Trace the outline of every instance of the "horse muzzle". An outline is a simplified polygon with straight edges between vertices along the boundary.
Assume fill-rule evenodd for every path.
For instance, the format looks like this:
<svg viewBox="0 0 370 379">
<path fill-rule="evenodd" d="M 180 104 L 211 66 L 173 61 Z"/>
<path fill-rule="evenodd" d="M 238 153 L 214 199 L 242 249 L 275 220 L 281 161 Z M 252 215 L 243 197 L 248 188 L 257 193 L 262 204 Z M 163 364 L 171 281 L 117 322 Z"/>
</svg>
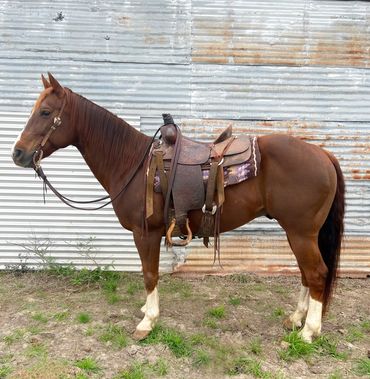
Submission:
<svg viewBox="0 0 370 379">
<path fill-rule="evenodd" d="M 12 151 L 12 158 L 15 164 L 18 166 L 26 168 L 31 168 L 34 166 L 34 162 L 33 158 L 35 153 L 35 151 L 28 152 L 20 148 L 14 147 Z"/>
</svg>

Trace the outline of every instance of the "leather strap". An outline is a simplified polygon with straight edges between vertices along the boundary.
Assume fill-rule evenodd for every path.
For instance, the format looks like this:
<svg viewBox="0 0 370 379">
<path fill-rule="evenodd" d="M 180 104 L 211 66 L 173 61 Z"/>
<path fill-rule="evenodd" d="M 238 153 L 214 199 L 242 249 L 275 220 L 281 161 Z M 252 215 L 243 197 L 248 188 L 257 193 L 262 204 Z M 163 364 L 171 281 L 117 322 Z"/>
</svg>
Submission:
<svg viewBox="0 0 370 379">
<path fill-rule="evenodd" d="M 168 183 L 167 178 L 164 167 L 163 155 L 164 155 L 162 151 L 156 151 L 154 153 L 156 161 L 160 179 L 160 184 L 163 197 L 165 199 L 167 194 L 168 188 Z"/>
<path fill-rule="evenodd" d="M 146 218 L 148 218 L 153 215 L 153 210 L 154 190 L 153 188 L 154 184 L 154 180 L 157 167 L 157 160 L 152 158 L 149 167 L 147 175 L 146 186 Z"/>
</svg>

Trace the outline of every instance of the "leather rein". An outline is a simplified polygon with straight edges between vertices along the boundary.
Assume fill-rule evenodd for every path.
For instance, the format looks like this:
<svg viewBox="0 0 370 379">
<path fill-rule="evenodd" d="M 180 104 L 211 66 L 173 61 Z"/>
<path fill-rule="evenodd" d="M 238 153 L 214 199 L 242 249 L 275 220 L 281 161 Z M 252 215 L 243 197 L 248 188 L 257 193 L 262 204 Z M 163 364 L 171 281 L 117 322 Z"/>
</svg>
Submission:
<svg viewBox="0 0 370 379">
<path fill-rule="evenodd" d="M 115 201 L 124 191 L 131 182 L 140 168 L 143 164 L 160 128 L 156 132 L 138 164 L 137 164 L 126 182 L 122 187 L 118 194 L 102 205 L 91 208 L 74 205 L 75 204 L 94 204 L 109 199 L 109 195 L 104 196 L 93 200 L 85 201 L 79 201 L 71 199 L 63 195 L 51 184 L 41 166 L 41 160 L 43 156 L 43 148 L 53 132 L 62 124 L 61 116 L 66 104 L 66 98 L 65 98 L 58 115 L 54 118 L 53 123 L 37 148 L 33 155 L 33 167 L 38 177 L 43 180 L 44 185 L 43 194 L 45 203 L 45 194 L 48 188 L 65 204 L 74 209 L 90 211 L 102 209 Z"/>
</svg>

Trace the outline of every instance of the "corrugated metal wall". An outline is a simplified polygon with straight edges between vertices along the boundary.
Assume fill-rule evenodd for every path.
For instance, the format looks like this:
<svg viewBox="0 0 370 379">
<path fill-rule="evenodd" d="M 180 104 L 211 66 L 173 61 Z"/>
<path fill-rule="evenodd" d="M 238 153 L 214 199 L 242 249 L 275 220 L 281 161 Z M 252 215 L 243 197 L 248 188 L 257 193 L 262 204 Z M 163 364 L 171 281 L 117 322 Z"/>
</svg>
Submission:
<svg viewBox="0 0 370 379">
<path fill-rule="evenodd" d="M 29 171 L 14 167 L 9 156 L 10 146 L 23 125 L 41 87 L 38 79 L 41 72 L 52 71 L 62 83 L 119 115 L 148 134 L 159 126 L 161 113 L 170 111 L 183 126 L 184 132 L 200 139 L 216 133 L 231 122 L 236 131 L 263 134 L 281 131 L 294 134 L 331 150 L 340 160 L 347 182 L 346 240 L 341 269 L 352 274 L 370 273 L 370 169 L 369 165 L 370 119 L 370 84 L 369 55 L 370 4 L 362 1 L 234 1 L 162 0 L 150 1 L 4 1 L 0 1 L 0 267 L 20 260 L 18 254 L 26 255 L 25 245 L 36 238 L 42 242 L 49 238 L 53 245 L 48 249 L 59 262 L 72 261 L 76 264 L 113 263 L 118 270 L 139 270 L 139 261 L 130 233 L 124 232 L 109 209 L 91 213 L 70 210 L 48 194 L 46 206 L 42 204 L 41 184 Z M 223 271 L 253 270 L 276 272 L 297 270 L 283 233 L 273 221 L 259 219 L 223 237 L 221 242 Z M 59 151 L 45 163 L 45 170 L 60 189 L 70 195 L 95 197 L 103 192 L 74 149 Z M 222 271 L 216 264 L 213 268 L 213 251 L 202 249 L 199 242 L 194 242 L 187 250 L 187 262 L 176 267 L 177 272 Z M 162 270 L 171 270 L 172 255 L 162 252 Z M 92 245 L 92 259 L 83 257 Z"/>
</svg>

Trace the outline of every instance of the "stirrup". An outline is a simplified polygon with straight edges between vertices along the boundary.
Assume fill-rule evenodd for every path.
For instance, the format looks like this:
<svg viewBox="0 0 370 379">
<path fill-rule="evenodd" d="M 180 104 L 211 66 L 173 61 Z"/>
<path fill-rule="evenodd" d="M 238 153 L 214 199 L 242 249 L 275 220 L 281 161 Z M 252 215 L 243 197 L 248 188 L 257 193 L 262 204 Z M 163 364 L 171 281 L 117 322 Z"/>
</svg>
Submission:
<svg viewBox="0 0 370 379">
<path fill-rule="evenodd" d="M 176 220 L 177 219 L 173 218 L 166 234 L 166 240 L 169 246 L 185 246 L 189 244 L 191 242 L 192 238 L 192 232 L 189 225 L 189 220 L 187 217 L 186 222 L 187 235 L 185 240 L 174 242 L 172 239 L 172 234 L 174 229 L 176 225 Z"/>
</svg>

